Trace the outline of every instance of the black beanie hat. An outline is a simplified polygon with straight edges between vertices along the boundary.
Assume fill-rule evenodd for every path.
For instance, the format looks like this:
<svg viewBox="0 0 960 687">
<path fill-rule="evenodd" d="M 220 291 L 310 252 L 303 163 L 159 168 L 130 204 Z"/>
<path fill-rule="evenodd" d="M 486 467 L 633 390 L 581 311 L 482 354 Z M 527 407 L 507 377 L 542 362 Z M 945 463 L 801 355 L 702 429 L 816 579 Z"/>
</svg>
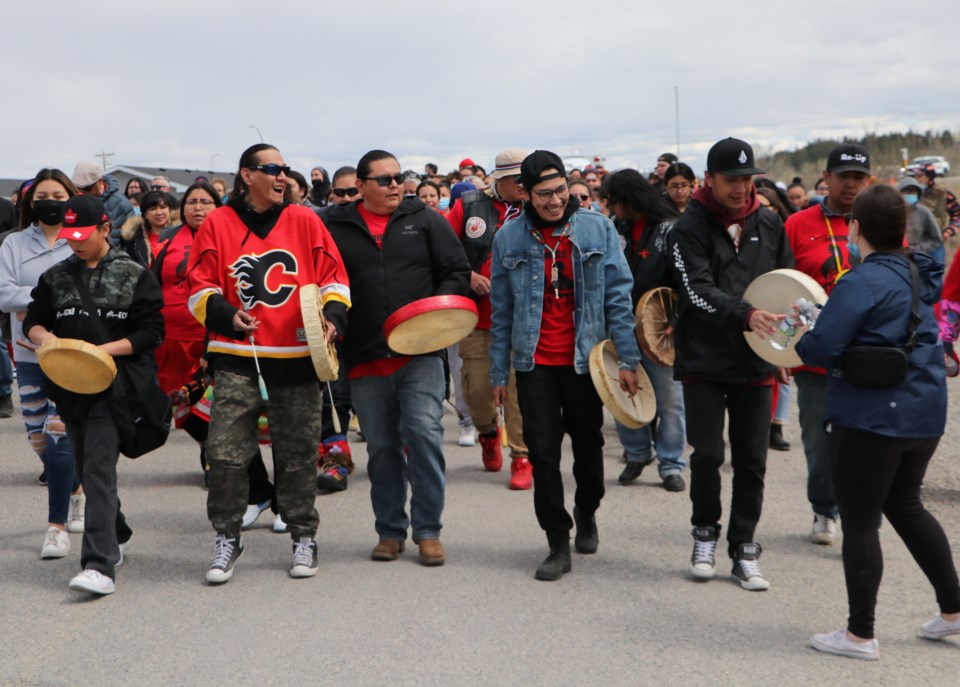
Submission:
<svg viewBox="0 0 960 687">
<path fill-rule="evenodd" d="M 551 168 L 556 169 L 559 177 L 565 177 L 565 168 L 561 158 L 552 152 L 543 150 L 535 150 L 522 161 L 520 173 L 522 182 L 525 189 L 529 190 L 541 181 L 541 175 L 544 170 Z"/>
</svg>

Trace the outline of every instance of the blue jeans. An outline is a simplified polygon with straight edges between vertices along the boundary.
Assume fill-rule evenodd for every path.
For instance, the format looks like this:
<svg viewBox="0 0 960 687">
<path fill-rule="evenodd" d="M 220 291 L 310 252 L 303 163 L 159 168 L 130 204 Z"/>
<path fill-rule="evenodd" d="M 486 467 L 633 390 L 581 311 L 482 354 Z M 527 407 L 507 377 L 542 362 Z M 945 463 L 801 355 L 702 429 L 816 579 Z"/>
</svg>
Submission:
<svg viewBox="0 0 960 687">
<path fill-rule="evenodd" d="M 782 424 L 788 419 L 791 396 L 791 385 L 778 382 L 778 398 L 774 413 L 773 420 L 778 424 Z"/>
<path fill-rule="evenodd" d="M 371 483 L 371 499 L 375 517 L 375 528 L 381 539 L 404 541 L 410 524 L 415 541 L 439 538 L 445 494 L 445 461 L 442 448 L 443 436 L 442 419 L 445 384 L 442 359 L 435 356 L 414 357 L 401 369 L 386 377 L 362 377 L 350 381 L 351 397 L 367 443 L 368 462 L 367 467 Z M 410 518 L 405 510 L 408 482 L 411 489 Z"/>
<path fill-rule="evenodd" d="M 0 338 L 0 395 L 12 395 L 13 369 L 7 346 Z"/>
<path fill-rule="evenodd" d="M 687 466 L 682 457 L 686 442 L 685 414 L 682 387 L 681 383 L 673 380 L 673 368 L 660 366 L 644 357 L 642 364 L 653 386 L 657 404 L 657 422 L 656 453 L 659 463 L 658 468 L 661 478 L 671 474 L 679 474 Z M 627 428 L 617 421 L 616 430 L 628 462 L 650 463 L 653 459 L 653 443 L 652 430 L 650 425 L 635 429 Z"/>
<path fill-rule="evenodd" d="M 808 467 L 807 496 L 814 513 L 836 518 L 838 510 L 830 469 L 828 447 L 828 438 L 824 426 L 824 416 L 827 392 L 827 375 L 804 371 L 797 371 L 794 376 L 798 390 L 798 405 L 801 436 Z"/>
<path fill-rule="evenodd" d="M 26 430 L 31 445 L 40 457 L 47 471 L 48 483 L 48 523 L 66 524 L 68 514 L 70 495 L 79 488 L 80 484 L 75 472 L 73 452 L 64 427 L 56 428 L 60 420 L 55 405 L 47 396 L 48 381 L 37 363 L 22 362 L 17 365 L 20 405 Z"/>
</svg>

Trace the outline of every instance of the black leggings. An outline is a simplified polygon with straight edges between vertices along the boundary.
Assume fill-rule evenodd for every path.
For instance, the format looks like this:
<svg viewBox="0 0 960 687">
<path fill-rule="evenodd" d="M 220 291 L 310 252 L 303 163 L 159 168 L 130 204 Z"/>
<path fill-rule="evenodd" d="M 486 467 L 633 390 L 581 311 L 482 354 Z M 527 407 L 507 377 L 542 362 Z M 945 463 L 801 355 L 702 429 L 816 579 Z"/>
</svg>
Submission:
<svg viewBox="0 0 960 687">
<path fill-rule="evenodd" d="M 858 637 L 873 639 L 876 601 L 883 571 L 883 560 L 879 536 L 881 514 L 886 517 L 934 588 L 940 609 L 944 613 L 960 612 L 960 585 L 947 538 L 938 521 L 923 507 L 920 491 L 927 466 L 940 439 L 901 439 L 834 426 L 829 435 L 830 464 L 843 530 L 843 560 L 849 607 L 848 630 Z"/>
</svg>

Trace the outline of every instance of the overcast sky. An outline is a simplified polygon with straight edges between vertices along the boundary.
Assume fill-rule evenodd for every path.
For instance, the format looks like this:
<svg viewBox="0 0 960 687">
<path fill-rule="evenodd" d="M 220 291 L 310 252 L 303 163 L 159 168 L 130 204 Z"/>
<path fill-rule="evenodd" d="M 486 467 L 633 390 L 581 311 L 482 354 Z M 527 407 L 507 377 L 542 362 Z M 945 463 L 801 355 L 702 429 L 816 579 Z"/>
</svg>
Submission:
<svg viewBox="0 0 960 687">
<path fill-rule="evenodd" d="M 0 79 L 6 97 L 0 115 L 0 177 L 28 177 L 46 165 L 72 171 L 75 162 L 103 150 L 115 153 L 109 162 L 209 170 L 234 170 L 243 148 L 259 140 L 254 124 L 296 170 L 354 164 L 367 149 L 383 148 L 396 154 L 404 168 L 420 169 L 431 160 L 447 171 L 466 155 L 492 170 L 494 154 L 505 147 L 546 148 L 565 156 L 604 154 L 609 167 L 651 167 L 660 152 L 676 150 L 674 87 L 680 87 L 680 157 L 702 171 L 707 148 L 729 134 L 744 138 L 760 150 L 792 148 L 814 138 L 899 130 L 960 129 L 960 60 L 957 0 L 923 0 L 914 4 L 887 0 L 721 0 L 451 1 L 313 0 L 161 0 L 157 2 L 4 2 Z"/>
</svg>

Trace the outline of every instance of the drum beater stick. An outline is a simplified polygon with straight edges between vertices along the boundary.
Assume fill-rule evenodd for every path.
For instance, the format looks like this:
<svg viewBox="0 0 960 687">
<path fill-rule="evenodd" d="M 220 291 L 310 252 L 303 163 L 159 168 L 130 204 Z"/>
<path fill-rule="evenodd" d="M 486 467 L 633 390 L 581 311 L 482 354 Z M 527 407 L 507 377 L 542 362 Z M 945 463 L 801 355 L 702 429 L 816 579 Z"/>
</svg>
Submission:
<svg viewBox="0 0 960 687">
<path fill-rule="evenodd" d="M 249 339 L 251 346 L 257 374 L 257 379 L 261 397 L 265 401 L 269 401 L 269 398 L 266 386 L 261 373 L 253 331 L 249 332 Z M 241 295 L 240 301 L 245 313 L 249 314 L 248 308 Z"/>
</svg>

